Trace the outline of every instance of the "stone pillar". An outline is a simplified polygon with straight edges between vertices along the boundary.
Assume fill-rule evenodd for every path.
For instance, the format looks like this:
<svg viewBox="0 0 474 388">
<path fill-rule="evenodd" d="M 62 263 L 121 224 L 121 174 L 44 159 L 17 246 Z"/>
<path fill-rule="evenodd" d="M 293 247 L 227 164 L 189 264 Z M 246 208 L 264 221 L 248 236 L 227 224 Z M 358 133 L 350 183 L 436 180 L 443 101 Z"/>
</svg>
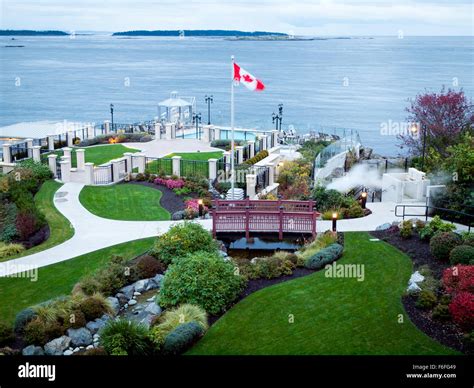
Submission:
<svg viewBox="0 0 474 388">
<path fill-rule="evenodd" d="M 220 128 L 216 127 L 214 127 L 214 140 L 220 140 Z"/>
<path fill-rule="evenodd" d="M 247 174 L 246 177 L 246 184 L 247 186 L 246 191 L 246 195 L 251 199 L 253 199 L 255 197 L 256 193 L 255 186 L 256 188 L 256 175 L 252 174 Z"/>
<path fill-rule="evenodd" d="M 171 126 L 171 138 L 174 139 L 176 138 L 176 124 L 173 123 Z"/>
<path fill-rule="evenodd" d="M 76 152 L 77 166 L 77 170 L 84 170 L 85 168 L 85 150 L 83 149 L 77 149 Z"/>
<path fill-rule="evenodd" d="M 161 124 L 160 122 L 156 120 L 154 123 L 155 137 L 155 139 L 161 139 Z"/>
<path fill-rule="evenodd" d="M 85 172 L 85 182 L 83 182 L 87 185 L 92 185 L 95 183 L 94 170 L 94 164 L 89 162 L 87 164 L 86 162 L 84 166 Z"/>
<path fill-rule="evenodd" d="M 123 154 L 126 161 L 126 173 L 131 173 L 132 171 L 132 157 L 133 153 L 128 152 Z"/>
<path fill-rule="evenodd" d="M 113 174 L 113 183 L 119 182 L 120 180 L 119 162 L 120 161 L 116 160 L 111 162 L 112 166 Z"/>
<path fill-rule="evenodd" d="M 213 180 L 217 179 L 217 165 L 218 159 L 210 159 L 208 160 L 209 166 L 209 179 Z"/>
<path fill-rule="evenodd" d="M 74 145 L 73 142 L 74 136 L 74 132 L 68 132 L 67 135 L 67 145 L 68 147 L 72 147 Z"/>
<path fill-rule="evenodd" d="M 237 157 L 237 164 L 242 164 L 243 162 L 243 146 L 236 146 L 235 149 L 236 149 Z"/>
<path fill-rule="evenodd" d="M 27 153 L 29 158 L 31 158 L 33 157 L 33 153 L 32 149 L 33 145 L 33 139 L 29 138 L 30 139 L 26 139 L 25 142 L 27 146 Z"/>
<path fill-rule="evenodd" d="M 63 157 L 61 161 L 59 162 L 61 170 L 61 180 L 65 183 L 66 183 L 70 182 L 71 166 L 71 162 L 69 158 L 67 158 Z"/>
<path fill-rule="evenodd" d="M 50 154 L 52 155 L 48 155 L 48 164 L 49 168 L 52 173 L 54 178 L 57 178 L 58 174 L 57 173 L 57 155 L 55 154 Z"/>
<path fill-rule="evenodd" d="M 65 158 L 69 158 L 67 159 L 72 160 L 71 157 L 71 150 L 72 152 L 71 148 L 67 147 L 63 147 L 65 148 L 62 148 L 63 152 L 63 157 Z"/>
<path fill-rule="evenodd" d="M 274 147 L 278 146 L 278 138 L 279 132 L 280 131 L 274 130 L 270 133 L 272 133 L 272 147 Z"/>
<path fill-rule="evenodd" d="M 165 123 L 165 139 L 167 140 L 171 140 L 173 138 L 172 135 L 172 125 L 171 123 L 167 123 L 166 125 Z"/>
<path fill-rule="evenodd" d="M 87 129 L 87 139 L 91 139 L 95 137 L 94 126 L 92 125 L 88 125 L 86 131 Z"/>
<path fill-rule="evenodd" d="M 4 143 L 2 147 L 3 149 L 3 162 L 6 163 L 10 163 L 12 162 L 11 151 L 10 146 L 12 145 L 9 143 Z"/>
<path fill-rule="evenodd" d="M 41 146 L 33 146 L 32 149 L 32 156 L 34 161 L 37 162 L 41 162 L 41 158 L 40 153 Z"/>
<path fill-rule="evenodd" d="M 263 135 L 262 137 L 263 141 L 263 145 L 262 149 L 265 150 L 269 149 L 268 148 L 267 139 L 267 135 Z"/>
<path fill-rule="evenodd" d="M 111 127 L 110 122 L 109 120 L 105 120 L 104 122 L 105 134 L 108 134 L 110 131 Z"/>
<path fill-rule="evenodd" d="M 210 142 L 211 140 L 211 130 L 212 126 L 210 125 L 205 125 L 201 128 L 203 128 L 203 132 L 202 141 L 206 142 Z"/>
<path fill-rule="evenodd" d="M 269 175 L 269 186 L 273 186 L 275 182 L 275 164 L 271 163 L 268 163 L 266 166 L 268 167 Z"/>
<path fill-rule="evenodd" d="M 173 156 L 172 159 L 172 169 L 173 175 L 180 177 L 181 157 L 182 156 Z"/>
<path fill-rule="evenodd" d="M 54 149 L 54 135 L 49 135 L 47 136 L 48 144 L 48 150 L 50 151 L 54 151 L 55 147 Z"/>
<path fill-rule="evenodd" d="M 146 157 L 144 154 L 140 153 L 136 153 L 133 155 L 133 159 L 134 157 L 136 161 L 138 166 L 138 173 L 144 173 L 146 168 Z"/>
<path fill-rule="evenodd" d="M 249 158 L 253 158 L 251 157 L 255 156 L 255 141 L 252 140 L 247 142 L 249 146 Z"/>
</svg>

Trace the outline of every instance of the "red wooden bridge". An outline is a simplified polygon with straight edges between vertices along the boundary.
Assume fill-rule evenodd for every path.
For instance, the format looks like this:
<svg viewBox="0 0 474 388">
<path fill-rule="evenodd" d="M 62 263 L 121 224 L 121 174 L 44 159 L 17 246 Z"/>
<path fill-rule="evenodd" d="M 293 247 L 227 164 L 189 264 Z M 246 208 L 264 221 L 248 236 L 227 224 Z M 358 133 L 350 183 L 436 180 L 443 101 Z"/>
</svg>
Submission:
<svg viewBox="0 0 474 388">
<path fill-rule="evenodd" d="M 212 215 L 213 223 L 213 233 L 214 237 L 219 233 L 245 232 L 246 239 L 250 237 L 250 232 L 274 232 L 278 233 L 280 241 L 283 237 L 283 233 L 288 233 L 309 234 L 316 235 L 316 219 L 320 214 L 314 210 L 315 201 L 263 200 L 247 200 L 217 200 L 213 201 Z"/>
</svg>

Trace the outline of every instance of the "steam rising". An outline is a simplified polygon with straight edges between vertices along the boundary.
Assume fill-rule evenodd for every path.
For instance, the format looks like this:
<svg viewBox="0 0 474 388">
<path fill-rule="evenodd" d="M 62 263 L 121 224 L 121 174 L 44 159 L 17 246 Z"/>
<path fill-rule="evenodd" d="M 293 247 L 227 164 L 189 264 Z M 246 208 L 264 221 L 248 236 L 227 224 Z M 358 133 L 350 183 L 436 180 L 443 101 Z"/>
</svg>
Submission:
<svg viewBox="0 0 474 388">
<path fill-rule="evenodd" d="M 353 188 L 361 185 L 375 189 L 382 189 L 382 177 L 378 169 L 374 167 L 370 167 L 366 164 L 357 164 L 343 177 L 334 179 L 327 187 L 329 189 L 334 189 L 340 192 L 347 192 Z"/>
</svg>

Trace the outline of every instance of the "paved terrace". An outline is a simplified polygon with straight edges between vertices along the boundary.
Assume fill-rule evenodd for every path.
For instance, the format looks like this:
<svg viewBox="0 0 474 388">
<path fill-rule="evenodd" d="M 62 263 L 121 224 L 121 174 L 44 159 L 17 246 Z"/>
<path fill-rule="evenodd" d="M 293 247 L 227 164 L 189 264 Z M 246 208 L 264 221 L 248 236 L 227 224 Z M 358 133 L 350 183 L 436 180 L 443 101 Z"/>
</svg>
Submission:
<svg viewBox="0 0 474 388">
<path fill-rule="evenodd" d="M 155 236 L 165 233 L 172 225 L 183 221 L 120 221 L 105 219 L 94 215 L 82 206 L 79 200 L 79 193 L 85 185 L 76 183 L 66 183 L 55 194 L 54 203 L 57 208 L 71 223 L 75 230 L 74 236 L 66 242 L 44 251 L 28 256 L 0 263 L 0 277 L 14 274 L 25 270 L 25 268 L 42 267 L 71 259 L 78 256 L 111 246 L 129 241 Z M 373 231 L 378 226 L 384 223 L 390 223 L 401 218 L 395 217 L 394 209 L 396 203 L 386 202 L 380 203 L 368 203 L 367 207 L 372 210 L 373 214 L 362 218 L 338 221 L 337 226 L 338 231 Z M 322 232 L 331 229 L 332 221 L 317 221 L 317 232 Z M 208 230 L 212 230 L 212 219 L 196 221 Z M 461 229 L 467 229 L 462 226 L 457 226 Z M 423 214 L 420 208 L 420 215 Z"/>
<path fill-rule="evenodd" d="M 210 144 L 201 140 L 193 139 L 177 139 L 167 140 L 161 139 L 159 140 L 155 140 L 143 143 L 123 143 L 126 147 L 138 149 L 149 157 L 163 157 L 172 153 L 198 152 L 207 152 L 222 151 L 222 149 L 211 147 Z"/>
</svg>

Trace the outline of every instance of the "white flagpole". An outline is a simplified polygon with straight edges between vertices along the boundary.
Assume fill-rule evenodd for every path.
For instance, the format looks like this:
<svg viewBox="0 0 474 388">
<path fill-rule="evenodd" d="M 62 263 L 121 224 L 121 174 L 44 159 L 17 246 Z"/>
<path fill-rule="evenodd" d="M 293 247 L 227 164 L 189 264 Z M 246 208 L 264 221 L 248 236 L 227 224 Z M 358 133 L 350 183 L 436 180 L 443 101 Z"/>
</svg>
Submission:
<svg viewBox="0 0 474 388">
<path fill-rule="evenodd" d="M 234 140 L 234 57 L 232 54 L 231 58 L 232 66 L 232 71 L 231 94 L 231 190 L 232 200 L 234 200 L 234 194 L 235 180 L 234 167 L 235 169 L 234 162 L 234 151 L 235 147 Z"/>
</svg>

